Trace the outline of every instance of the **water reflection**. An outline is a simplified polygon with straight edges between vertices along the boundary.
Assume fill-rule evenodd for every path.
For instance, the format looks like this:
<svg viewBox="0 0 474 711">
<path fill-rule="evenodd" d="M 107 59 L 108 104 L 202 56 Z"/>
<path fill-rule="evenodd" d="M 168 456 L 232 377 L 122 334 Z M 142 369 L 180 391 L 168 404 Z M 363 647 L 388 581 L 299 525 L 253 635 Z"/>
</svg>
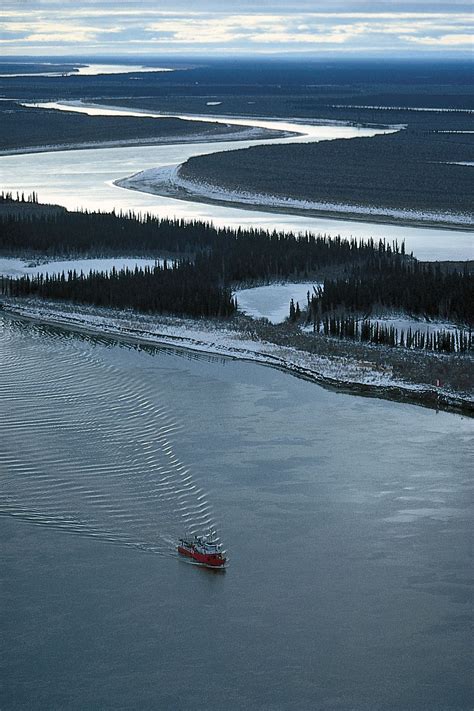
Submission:
<svg viewBox="0 0 474 711">
<path fill-rule="evenodd" d="M 266 141 L 242 141 L 177 145 L 148 146 L 66 151 L 0 157 L 0 163 L 3 173 L 3 189 L 14 192 L 37 192 L 41 201 L 63 205 L 69 209 L 85 208 L 93 210 L 116 210 L 147 212 L 162 217 L 209 221 L 219 226 L 252 227 L 300 232 L 308 230 L 318 233 L 365 239 L 372 237 L 406 242 L 407 252 L 413 251 L 417 258 L 433 260 L 452 260 L 473 258 L 472 232 L 378 224 L 367 222 L 279 214 L 270 212 L 260 212 L 185 201 L 127 190 L 113 185 L 115 181 L 146 169 L 185 162 L 189 157 L 225 150 L 249 147 Z M 347 137 L 359 135 L 373 135 L 378 130 L 333 126 L 304 126 L 304 131 L 312 131 L 304 139 Z M 271 122 L 274 128 L 282 122 Z M 293 124 L 294 128 L 302 128 L 297 124 Z"/>
</svg>

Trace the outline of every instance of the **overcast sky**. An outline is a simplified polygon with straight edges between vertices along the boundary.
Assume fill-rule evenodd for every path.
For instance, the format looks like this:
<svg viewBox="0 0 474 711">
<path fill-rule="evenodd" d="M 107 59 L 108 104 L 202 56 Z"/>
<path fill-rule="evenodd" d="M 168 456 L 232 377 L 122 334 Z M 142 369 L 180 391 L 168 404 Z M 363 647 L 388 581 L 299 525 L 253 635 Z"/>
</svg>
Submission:
<svg viewBox="0 0 474 711">
<path fill-rule="evenodd" d="M 133 54 L 166 56 L 195 55 L 301 54 L 355 56 L 457 56 L 467 56 L 472 52 L 473 2 L 429 0 L 390 0 L 341 2 L 337 0 L 209 0 L 175 0 L 168 2 L 157 0 L 3 0 L 0 15 L 0 35 L 1 55 L 29 54 L 34 55 Z"/>
</svg>

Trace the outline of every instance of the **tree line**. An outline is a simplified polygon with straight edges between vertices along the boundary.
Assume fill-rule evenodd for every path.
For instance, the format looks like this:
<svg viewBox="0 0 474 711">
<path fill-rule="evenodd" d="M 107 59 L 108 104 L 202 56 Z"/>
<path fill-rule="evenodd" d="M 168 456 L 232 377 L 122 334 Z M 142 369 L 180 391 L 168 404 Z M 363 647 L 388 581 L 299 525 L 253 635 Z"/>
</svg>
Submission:
<svg viewBox="0 0 474 711">
<path fill-rule="evenodd" d="M 377 308 L 392 309 L 434 318 L 447 319 L 473 327 L 474 278 L 467 268 L 457 271 L 442 272 L 440 265 L 402 260 L 397 257 L 389 259 L 385 256 L 378 259 L 369 259 L 363 267 L 356 265 L 352 268 L 351 273 L 335 279 L 327 278 L 324 282 L 324 288 L 312 297 L 311 309 L 314 320 L 320 314 L 339 312 L 373 313 Z"/>
<path fill-rule="evenodd" d="M 38 204 L 38 195 L 36 191 L 33 191 L 27 195 L 23 192 L 16 191 L 15 195 L 12 191 L 2 191 L 0 194 L 0 203 L 10 203 L 14 202 Z"/>
<path fill-rule="evenodd" d="M 72 271 L 58 275 L 48 275 L 24 276 L 18 279 L 4 277 L 0 278 L 0 293 L 10 296 L 35 296 L 46 299 L 65 300 L 108 307 L 125 308 L 132 308 L 143 312 L 168 313 L 198 317 L 227 317 L 233 314 L 238 306 L 229 288 L 219 283 L 215 276 L 205 269 L 186 260 L 170 265 L 166 262 L 161 266 L 117 270 L 113 268 L 110 273 L 100 272 L 79 273 Z"/>
<path fill-rule="evenodd" d="M 171 253 L 192 257 L 199 255 L 213 262 L 213 268 L 230 281 L 259 280 L 282 278 L 304 277 L 326 266 L 363 262 L 372 255 L 402 253 L 405 246 L 370 240 L 363 242 L 307 233 L 300 235 L 289 232 L 271 232 L 259 229 L 219 228 L 208 222 L 161 218 L 147 214 L 140 216 L 132 212 L 124 214 L 79 211 L 24 215 L 0 214 L 0 252 L 17 255 L 26 251 L 48 256 L 107 254 L 157 255 Z"/>
<path fill-rule="evenodd" d="M 357 340 L 378 345 L 398 346 L 410 349 L 418 349 L 449 353 L 464 353 L 472 349 L 472 330 L 458 329 L 452 330 L 440 329 L 431 331 L 419 329 L 398 329 L 392 325 L 386 325 L 366 319 L 360 320 L 353 316 L 326 316 L 314 324 L 315 331 L 324 333 L 324 335 L 345 339 Z M 292 310 L 290 304 L 290 320 Z"/>
<path fill-rule="evenodd" d="M 323 317 L 375 313 L 378 307 L 403 310 L 409 313 L 448 319 L 461 323 L 473 325 L 474 279 L 468 271 L 443 271 L 440 267 L 421 263 L 405 252 L 404 244 L 370 240 L 361 241 L 308 233 L 300 234 L 254 229 L 218 228 L 208 222 L 161 219 L 148 214 L 142 215 L 79 211 L 33 214 L 0 214 L 0 252 L 17 255 L 25 252 L 51 256 L 104 254 L 161 256 L 173 254 L 173 263 L 152 269 L 113 271 L 109 274 L 80 274 L 1 280 L 1 294 L 32 295 L 149 311 L 167 312 L 195 316 L 230 316 L 237 308 L 230 289 L 243 283 L 260 283 L 277 279 L 305 279 L 324 270 L 337 275 L 326 278 L 323 288 L 308 301 L 313 322 Z M 299 305 L 293 305 L 293 317 L 298 317 Z"/>
</svg>

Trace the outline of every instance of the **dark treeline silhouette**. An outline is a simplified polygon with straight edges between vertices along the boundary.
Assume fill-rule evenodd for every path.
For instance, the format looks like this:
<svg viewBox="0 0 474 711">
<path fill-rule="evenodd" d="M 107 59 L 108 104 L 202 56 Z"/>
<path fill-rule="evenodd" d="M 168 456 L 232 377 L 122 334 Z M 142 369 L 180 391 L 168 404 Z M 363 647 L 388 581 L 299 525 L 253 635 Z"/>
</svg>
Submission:
<svg viewBox="0 0 474 711">
<path fill-rule="evenodd" d="M 107 254 L 161 255 L 168 252 L 188 256 L 200 255 L 211 262 L 215 271 L 228 281 L 263 280 L 278 277 L 303 277 L 329 265 L 354 264 L 382 254 L 403 253 L 405 247 L 370 241 L 360 243 L 356 241 L 311 234 L 300 235 L 252 229 L 217 228 L 210 223 L 172 219 L 160 219 L 150 215 L 138 216 L 134 214 L 94 213 L 85 211 L 34 215 L 0 215 L 0 252 L 16 254 L 27 251 L 49 256 Z"/>
<path fill-rule="evenodd" d="M 0 203 L 9 203 L 13 202 L 26 203 L 38 204 L 38 196 L 35 191 L 25 196 L 24 192 L 20 193 L 18 190 L 16 193 L 5 191 L 0 192 Z"/>
<path fill-rule="evenodd" d="M 378 256 L 403 255 L 405 247 L 370 241 L 365 243 L 321 236 L 215 227 L 207 222 L 161 219 L 148 215 L 82 212 L 6 215 L 0 216 L 0 252 L 15 254 L 28 251 L 45 255 L 135 254 L 160 255 L 171 253 L 179 257 L 176 266 L 140 271 L 87 275 L 68 274 L 57 277 L 26 277 L 16 280 L 5 278 L 1 281 L 1 293 L 16 296 L 29 295 L 150 311 L 206 316 L 228 316 L 236 309 L 229 287 L 233 284 L 252 281 L 264 281 L 276 278 L 303 277 L 329 266 L 363 263 Z"/>
<path fill-rule="evenodd" d="M 91 272 L 86 275 L 73 271 L 51 276 L 39 274 L 33 277 L 27 276 L 17 279 L 2 277 L 0 281 L 1 293 L 11 296 L 37 296 L 44 298 L 67 300 L 109 307 L 130 308 L 145 312 L 168 313 L 201 317 L 228 317 L 236 310 L 236 304 L 229 289 L 217 283 L 216 279 L 204 266 L 198 267 L 187 260 L 170 266 L 165 262 L 163 266 L 118 270 L 112 269 L 111 273 Z"/>
<path fill-rule="evenodd" d="M 306 278 L 330 269 L 341 276 L 325 279 L 324 288 L 310 301 L 314 319 L 334 313 L 369 314 L 380 306 L 433 317 L 448 318 L 460 323 L 472 324 L 472 305 L 474 301 L 473 277 L 466 271 L 443 271 L 438 267 L 422 264 L 405 254 L 404 244 L 370 241 L 362 242 L 306 233 L 302 235 L 251 229 L 217 228 L 210 223 L 156 218 L 148 215 L 81 212 L 0 214 L 0 252 L 15 255 L 25 252 L 51 256 L 104 254 L 164 255 L 171 254 L 178 256 L 176 266 L 109 274 L 26 278 L 15 281 L 2 279 L 2 293 L 14 295 L 34 294 L 46 298 L 68 299 L 96 304 L 193 315 L 230 315 L 236 308 L 229 289 L 232 285 L 273 280 Z"/>
<path fill-rule="evenodd" d="M 372 313 L 379 307 L 399 310 L 408 313 L 419 314 L 430 317 L 447 319 L 472 326 L 474 321 L 473 315 L 474 293 L 474 277 L 467 270 L 443 272 L 439 265 L 422 264 L 414 260 L 402 260 L 397 254 L 389 259 L 384 255 L 379 258 L 369 259 L 363 267 L 356 265 L 350 274 L 340 278 L 324 280 L 324 289 L 312 297 L 312 311 L 315 317 L 319 314 L 342 312 Z"/>
<path fill-rule="evenodd" d="M 391 325 L 386 325 L 368 320 L 359 321 L 356 317 L 344 315 L 326 315 L 320 321 L 315 323 L 315 330 L 322 331 L 325 335 L 345 339 L 360 340 L 378 345 L 399 346 L 411 349 L 419 349 L 449 353 L 455 352 L 462 353 L 469 351 L 472 347 L 472 335 L 471 330 L 457 329 L 453 331 L 444 329 L 429 331 L 420 324 L 419 328 L 398 329 Z"/>
</svg>

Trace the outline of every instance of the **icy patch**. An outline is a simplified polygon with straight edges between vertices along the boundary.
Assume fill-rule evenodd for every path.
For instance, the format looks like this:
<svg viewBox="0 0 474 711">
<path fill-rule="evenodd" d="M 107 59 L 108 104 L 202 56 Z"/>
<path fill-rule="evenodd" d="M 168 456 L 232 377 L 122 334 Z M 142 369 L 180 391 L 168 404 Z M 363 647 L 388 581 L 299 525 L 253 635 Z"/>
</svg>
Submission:
<svg viewBox="0 0 474 711">
<path fill-rule="evenodd" d="M 377 323 L 381 326 L 388 328 L 392 327 L 400 333 L 402 330 L 406 333 L 410 328 L 412 332 L 419 331 L 428 334 L 439 331 L 443 331 L 453 333 L 460 329 L 453 323 L 440 320 L 417 319 L 406 315 L 394 315 L 392 316 L 377 316 L 368 318 L 373 324 Z"/>
<path fill-rule="evenodd" d="M 371 315 L 364 319 L 363 318 L 357 319 L 360 325 L 363 321 L 368 321 L 374 325 L 379 324 L 379 326 L 390 329 L 392 326 L 398 333 L 398 344 L 400 341 L 401 330 L 406 334 L 410 329 L 412 333 L 420 332 L 426 335 L 440 331 L 455 333 L 462 327 L 451 322 L 440 320 L 430 320 L 423 318 L 417 318 L 404 314 L 395 314 L 393 315 L 382 315 L 384 316 Z M 304 332 L 314 332 L 313 324 L 301 327 Z M 321 322 L 319 331 L 323 333 L 323 325 Z"/>
<path fill-rule="evenodd" d="M 82 272 L 87 275 L 90 271 L 97 272 L 110 272 L 114 266 L 117 271 L 123 269 L 135 269 L 136 265 L 140 268 L 148 267 L 163 266 L 164 259 L 126 258 L 121 257 L 105 258 L 76 259 L 59 261 L 28 261 L 21 259 L 0 257 L 0 275 L 16 278 L 28 275 L 32 276 L 40 274 L 60 275 L 63 271 L 67 277 L 68 271 Z"/>
<path fill-rule="evenodd" d="M 141 65 L 126 65 L 104 64 L 91 64 L 78 68 L 78 70 L 70 73 L 72 75 L 85 75 L 116 74 L 134 73 L 165 72 L 171 72 L 176 70 L 171 68 L 157 67 L 149 67 Z"/>
<path fill-rule="evenodd" d="M 253 318 L 266 318 L 272 323 L 277 324 L 283 322 L 289 315 L 289 305 L 292 298 L 296 307 L 297 301 L 301 309 L 305 308 L 307 304 L 307 293 L 313 294 L 313 287 L 322 286 L 316 282 L 301 282 L 299 283 L 288 283 L 274 284 L 235 291 L 239 310 Z"/>
<path fill-rule="evenodd" d="M 0 74 L 0 78 L 37 77 L 83 76 L 111 74 L 118 74 L 152 72 L 170 72 L 175 70 L 171 68 L 157 67 L 148 67 L 141 65 L 126 65 L 104 64 L 93 64 L 76 67 L 72 70 L 60 71 L 54 69 L 55 63 L 43 63 L 51 65 L 51 70 L 42 72 L 6 73 Z"/>
</svg>

